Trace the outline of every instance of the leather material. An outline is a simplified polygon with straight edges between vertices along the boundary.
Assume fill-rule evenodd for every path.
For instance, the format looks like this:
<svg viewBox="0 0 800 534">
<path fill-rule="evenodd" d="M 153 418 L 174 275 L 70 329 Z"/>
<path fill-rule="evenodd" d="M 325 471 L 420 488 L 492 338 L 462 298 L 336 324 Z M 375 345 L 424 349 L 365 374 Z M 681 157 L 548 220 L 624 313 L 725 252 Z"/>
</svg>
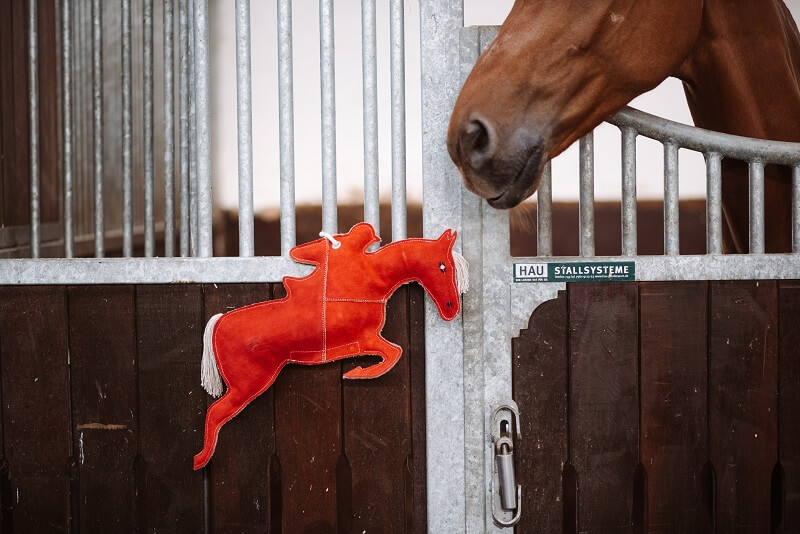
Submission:
<svg viewBox="0 0 800 534">
<path fill-rule="evenodd" d="M 213 454 L 220 428 L 273 383 L 285 364 L 319 364 L 364 354 L 381 356 L 383 361 L 363 369 L 358 366 L 343 376 L 349 379 L 376 378 L 388 372 L 400 358 L 403 350 L 380 335 L 385 319 L 385 305 L 392 293 L 402 284 L 415 281 L 421 284 L 434 301 L 441 317 L 449 321 L 456 317 L 461 308 L 452 249 L 457 234 L 447 229 L 438 240 L 408 239 L 392 243 L 372 252 L 367 251 L 368 247 L 379 240 L 370 224 L 358 223 L 348 233 L 334 236 L 342 245 L 336 249 L 328 239 L 323 238 L 292 248 L 290 255 L 296 261 L 317 267 L 310 275 L 302 278 L 285 277 L 283 281 L 287 294 L 285 298 L 251 305 L 225 313 L 214 326 L 212 341 L 217 367 L 227 388 L 225 394 L 208 408 L 203 451 L 194 458 L 194 468 L 198 469 L 207 464 Z"/>
</svg>

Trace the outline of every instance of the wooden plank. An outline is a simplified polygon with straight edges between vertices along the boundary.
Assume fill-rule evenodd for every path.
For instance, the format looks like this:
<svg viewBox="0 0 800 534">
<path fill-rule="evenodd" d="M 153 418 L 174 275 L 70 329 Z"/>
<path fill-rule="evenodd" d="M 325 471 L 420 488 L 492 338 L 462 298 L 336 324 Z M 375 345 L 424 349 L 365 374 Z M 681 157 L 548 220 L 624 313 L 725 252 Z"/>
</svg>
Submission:
<svg viewBox="0 0 800 534">
<path fill-rule="evenodd" d="M 800 347 L 800 282 L 794 281 L 779 282 L 779 356 L 780 360 L 779 409 L 779 421 L 780 435 L 779 452 L 784 474 L 784 499 L 783 522 L 784 532 L 800 532 L 800 417 L 800 358 L 798 358 L 798 347 Z"/>
<path fill-rule="evenodd" d="M 513 342 L 513 396 L 520 408 L 522 439 L 516 442 L 515 454 L 518 483 L 523 486 L 522 508 L 525 513 L 517 527 L 517 533 L 563 532 L 563 500 L 562 477 L 563 467 L 568 458 L 567 399 L 568 378 L 567 337 L 567 292 L 560 292 L 557 298 L 543 303 L 532 313 L 528 325 Z"/>
<path fill-rule="evenodd" d="M 635 283 L 579 284 L 568 285 L 569 312 L 570 388 L 569 423 L 570 427 L 570 455 L 577 474 L 578 532 L 619 532 L 632 530 L 633 476 L 638 460 L 638 426 L 639 420 L 638 377 L 637 288 Z"/>
<path fill-rule="evenodd" d="M 711 282 L 709 357 L 709 455 L 716 472 L 716 527 L 719 532 L 766 532 L 770 527 L 770 510 L 771 475 L 777 460 L 777 390 L 778 386 L 777 321 L 777 286 L 775 282 Z"/>
<path fill-rule="evenodd" d="M 707 282 L 653 282 L 640 284 L 641 424 L 641 461 L 647 473 L 647 520 L 649 533 L 670 533 L 701 532 L 703 525 L 703 499 L 702 470 L 707 458 Z"/>
<path fill-rule="evenodd" d="M 336 468 L 342 449 L 342 366 L 340 362 L 312 366 L 288 365 L 281 372 L 273 387 L 275 398 L 276 449 L 281 468 L 282 482 L 282 534 L 314 532 L 335 532 L 338 527 L 337 499 L 349 497 L 349 488 L 345 488 L 342 495 L 336 485 Z M 275 297 L 279 298 L 285 295 L 283 286 L 276 286 Z"/>
<path fill-rule="evenodd" d="M 68 529 L 69 524 L 69 500 L 66 468 L 71 454 L 69 379 L 66 297 L 64 287 L 7 287 L 0 288 L 0 355 L 2 359 L 2 381 L 4 452 L 10 468 L 13 524 L 18 532 L 37 532 Z"/>
<path fill-rule="evenodd" d="M 80 480 L 80 530 L 100 532 L 132 531 L 134 527 L 133 509 L 134 493 L 133 468 L 137 450 L 138 416 L 136 381 L 135 295 L 133 286 L 76 286 L 68 288 L 68 306 L 73 418 L 73 448 L 76 454 Z"/>
<path fill-rule="evenodd" d="M 406 491 L 413 491 L 406 484 L 407 460 L 411 453 L 410 376 L 408 354 L 408 287 L 401 287 L 389 301 L 386 310 L 386 322 L 382 333 L 386 339 L 402 347 L 405 352 L 393 369 L 383 376 L 372 380 L 345 380 L 343 389 L 344 447 L 350 466 L 352 490 L 352 531 L 403 532 L 406 524 Z M 370 362 L 350 360 L 343 363 L 344 370 L 348 371 L 358 365 L 366 366 L 377 360 L 373 357 Z"/>
<path fill-rule="evenodd" d="M 136 328 L 139 363 L 138 376 L 140 407 L 139 453 L 145 469 L 144 487 L 138 487 L 137 492 L 145 497 L 142 512 L 145 531 L 201 532 L 203 516 L 203 473 L 191 470 L 193 456 L 202 446 L 202 435 L 206 404 L 204 392 L 199 383 L 199 371 L 202 352 L 203 310 L 202 286 L 196 285 L 159 285 L 155 286 L 138 286 L 136 290 Z"/>
<path fill-rule="evenodd" d="M 412 491 L 406 494 L 411 496 L 411 501 L 407 505 L 409 519 L 406 532 L 421 534 L 427 532 L 427 489 L 426 466 L 425 355 L 425 326 L 424 313 L 425 291 L 418 284 L 411 284 L 409 288 L 409 346 L 407 354 L 410 372 L 410 399 L 412 432 L 412 449 L 409 463 L 408 476 Z"/>
<path fill-rule="evenodd" d="M 211 485 L 210 500 L 211 532 L 261 532 L 270 531 L 271 494 L 270 489 L 270 464 L 275 448 L 273 392 L 271 388 L 252 402 L 233 419 L 224 425 L 220 431 L 218 445 L 209 465 Z M 205 302 L 205 314 L 203 325 L 212 315 L 256 302 L 270 300 L 273 288 L 267 284 L 210 284 L 203 287 Z M 199 389 L 209 406 L 214 399 Z M 194 453 L 200 452 L 203 443 L 199 442 Z"/>
</svg>

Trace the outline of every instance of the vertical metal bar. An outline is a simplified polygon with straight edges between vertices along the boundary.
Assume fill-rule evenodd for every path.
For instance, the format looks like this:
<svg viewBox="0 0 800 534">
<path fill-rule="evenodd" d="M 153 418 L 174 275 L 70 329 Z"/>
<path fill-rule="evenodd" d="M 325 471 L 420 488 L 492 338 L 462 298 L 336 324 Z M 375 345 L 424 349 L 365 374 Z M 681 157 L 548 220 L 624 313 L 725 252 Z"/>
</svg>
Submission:
<svg viewBox="0 0 800 534">
<path fill-rule="evenodd" d="M 40 258 L 40 161 L 39 150 L 39 102 L 38 79 L 38 27 L 37 14 L 38 4 L 37 0 L 27 0 L 28 11 L 27 15 L 28 31 L 28 81 L 29 87 L 28 102 L 29 124 L 29 144 L 30 158 L 29 162 L 30 196 L 30 249 L 32 258 Z"/>
<path fill-rule="evenodd" d="M 800 253 L 800 165 L 793 167 L 792 204 L 792 211 L 793 247 L 792 249 L 794 253 Z"/>
<path fill-rule="evenodd" d="M 380 234 L 379 178 L 377 86 L 377 64 L 376 9 L 375 0 L 362 0 L 362 74 L 363 108 L 364 164 L 364 220 L 372 225 L 376 232 Z M 373 248 L 377 247 L 376 243 Z"/>
<path fill-rule="evenodd" d="M 198 256 L 203 257 L 211 257 L 213 252 L 212 217 L 211 153 L 210 138 L 210 88 L 208 12 L 208 0 L 195 0 L 195 17 L 194 21 L 195 43 L 195 88 L 197 112 L 196 122 L 197 132 L 197 172 L 198 189 L 197 193 L 198 211 Z"/>
<path fill-rule="evenodd" d="M 93 132 L 94 168 L 94 239 L 95 257 L 100 258 L 104 257 L 104 222 L 103 181 L 104 166 L 103 157 L 103 80 L 102 27 L 102 0 L 92 0 L 92 52 Z"/>
<path fill-rule="evenodd" d="M 757 160 L 750 162 L 749 167 L 750 189 L 750 207 L 749 211 L 750 227 L 750 240 L 749 249 L 751 254 L 763 254 L 765 251 L 765 233 L 764 218 L 765 214 L 764 201 L 764 166 L 763 162 Z"/>
<path fill-rule="evenodd" d="M 323 230 L 330 233 L 337 233 L 337 198 L 336 175 L 336 139 L 334 43 L 334 23 L 333 0 L 320 0 L 319 6 L 320 12 L 320 66 L 322 115 L 321 120 L 322 154 L 322 204 L 323 218 L 322 222 Z"/>
<path fill-rule="evenodd" d="M 122 11 L 121 15 L 122 33 L 122 132 L 123 143 L 122 154 L 123 220 L 123 255 L 130 258 L 133 254 L 133 191 L 132 168 L 132 73 L 131 48 L 131 0 L 122 0 Z"/>
<path fill-rule="evenodd" d="M 279 81 L 279 132 L 280 154 L 280 208 L 281 252 L 282 256 L 288 257 L 290 250 L 296 243 L 295 198 L 294 119 L 292 38 L 292 0 L 278 0 L 277 6 L 278 12 L 278 59 Z"/>
<path fill-rule="evenodd" d="M 664 142 L 664 152 L 664 232 L 665 254 L 670 255 L 677 255 L 680 253 L 679 248 L 679 193 L 678 170 L 678 145 L 672 142 Z"/>
<path fill-rule="evenodd" d="M 195 257 L 198 253 L 198 210 L 197 193 L 198 189 L 197 172 L 197 127 L 196 84 L 195 45 L 195 0 L 188 0 L 189 7 L 188 14 L 188 34 L 189 38 L 188 49 L 189 81 L 189 215 L 190 255 Z"/>
<path fill-rule="evenodd" d="M 580 205 L 579 216 L 580 238 L 580 255 L 584 257 L 593 256 L 595 248 L 594 213 L 594 144 L 593 131 L 580 140 L 579 146 L 580 156 L 579 172 L 580 176 Z"/>
<path fill-rule="evenodd" d="M 391 95 L 391 141 L 392 163 L 392 241 L 405 239 L 407 235 L 406 163 L 405 82 L 404 0 L 390 0 L 390 35 Z"/>
<path fill-rule="evenodd" d="M 637 209 L 636 180 L 637 176 L 636 161 L 636 146 L 637 132 L 630 128 L 623 128 L 622 133 L 622 256 L 635 256 L 637 252 Z"/>
<path fill-rule="evenodd" d="M 553 252 L 552 245 L 552 164 L 549 160 L 545 165 L 537 194 L 537 255 L 543 257 L 552 256 Z"/>
<path fill-rule="evenodd" d="M 62 0 L 61 41 L 62 48 L 61 67 L 62 77 L 63 167 L 63 212 L 64 234 L 64 250 L 66 259 L 73 257 L 74 230 L 73 225 L 73 162 L 72 85 L 72 73 L 71 69 L 72 61 L 72 0 Z"/>
<path fill-rule="evenodd" d="M 145 216 L 144 235 L 145 257 L 153 257 L 155 252 L 155 222 L 154 199 L 154 158 L 153 125 L 153 0 L 143 0 L 143 67 L 144 147 L 144 204 Z"/>
<path fill-rule="evenodd" d="M 707 223 L 707 254 L 722 254 L 722 212 L 721 171 L 722 157 L 719 153 L 711 152 L 706 155 L 707 177 L 707 201 L 706 205 Z"/>
<path fill-rule="evenodd" d="M 189 167 L 190 163 L 189 136 L 189 36 L 188 0 L 179 0 L 179 66 L 179 132 L 180 170 L 179 203 L 180 235 L 180 257 L 186 257 L 190 255 L 190 218 Z"/>
<path fill-rule="evenodd" d="M 164 93 L 164 191 L 165 198 L 164 209 L 164 257 L 174 257 L 175 226 L 174 201 L 174 116 L 175 112 L 174 99 L 174 7 L 173 0 L 164 0 L 163 7 L 163 33 Z"/>
<path fill-rule="evenodd" d="M 250 0 L 236 0 L 235 8 L 236 46 L 238 150 L 239 221 L 239 256 L 250 257 L 254 255 L 253 188 L 253 183 L 251 79 L 250 24 Z"/>
</svg>

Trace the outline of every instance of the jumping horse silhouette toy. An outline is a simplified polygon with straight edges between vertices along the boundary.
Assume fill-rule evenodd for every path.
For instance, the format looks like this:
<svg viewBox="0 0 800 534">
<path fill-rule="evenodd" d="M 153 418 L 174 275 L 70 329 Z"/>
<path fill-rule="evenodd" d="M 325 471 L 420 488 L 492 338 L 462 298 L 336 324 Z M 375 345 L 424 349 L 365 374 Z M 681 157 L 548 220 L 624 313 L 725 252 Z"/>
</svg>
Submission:
<svg viewBox="0 0 800 534">
<path fill-rule="evenodd" d="M 285 298 L 251 305 L 212 317 L 205 328 L 201 383 L 208 393 L 216 397 L 223 393 L 223 381 L 228 386 L 223 396 L 209 407 L 206 418 L 203 451 L 194 457 L 194 468 L 199 469 L 207 464 L 214 452 L 220 428 L 274 383 L 281 369 L 288 363 L 316 365 L 358 355 L 378 355 L 383 361 L 366 368 L 357 367 L 343 375 L 349 379 L 376 378 L 389 371 L 400 358 L 403 349 L 381 337 L 387 300 L 400 285 L 413 281 L 420 283 L 434 301 L 441 317 L 447 321 L 454 319 L 460 311 L 460 293 L 467 291 L 467 262 L 452 249 L 457 233 L 447 229 L 438 239 L 410 239 L 394 242 L 373 252 L 366 250 L 379 240 L 370 224 L 358 223 L 346 234 L 325 237 L 291 249 L 290 256 L 296 261 L 316 266 L 312 273 L 302 278 L 287 277 L 283 279 L 287 294 Z"/>
</svg>

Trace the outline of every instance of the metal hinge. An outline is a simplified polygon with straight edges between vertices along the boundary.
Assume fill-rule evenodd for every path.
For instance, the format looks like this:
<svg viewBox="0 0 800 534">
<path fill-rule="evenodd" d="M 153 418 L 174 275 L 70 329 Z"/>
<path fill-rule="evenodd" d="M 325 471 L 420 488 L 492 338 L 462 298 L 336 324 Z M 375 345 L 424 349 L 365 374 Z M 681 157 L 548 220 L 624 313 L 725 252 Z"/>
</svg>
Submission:
<svg viewBox="0 0 800 534">
<path fill-rule="evenodd" d="M 513 453 L 514 447 L 514 439 L 521 440 L 521 432 L 519 410 L 517 404 L 509 398 L 496 406 L 492 413 L 492 429 L 493 451 L 495 459 L 493 463 L 492 490 L 492 513 L 494 521 L 501 527 L 510 527 L 515 525 L 519 522 L 521 515 L 521 486 L 516 483 Z"/>
</svg>

